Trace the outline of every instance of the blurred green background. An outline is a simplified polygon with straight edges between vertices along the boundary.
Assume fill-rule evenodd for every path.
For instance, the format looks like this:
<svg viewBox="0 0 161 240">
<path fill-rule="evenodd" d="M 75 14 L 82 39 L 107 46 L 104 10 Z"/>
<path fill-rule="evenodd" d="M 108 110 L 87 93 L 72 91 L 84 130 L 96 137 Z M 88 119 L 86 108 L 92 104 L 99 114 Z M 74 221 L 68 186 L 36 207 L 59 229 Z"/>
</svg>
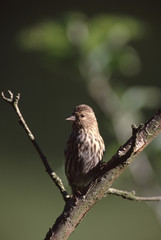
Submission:
<svg viewBox="0 0 161 240">
<path fill-rule="evenodd" d="M 60 2 L 48 1 L 6 2 L 1 5 L 1 36 L 0 40 L 1 82 L 0 88 L 7 94 L 7 89 L 21 93 L 20 107 L 24 117 L 53 168 L 60 175 L 69 191 L 64 171 L 64 147 L 72 126 L 65 121 L 76 105 L 83 103 L 89 104 L 94 110 L 98 119 L 101 134 L 105 140 L 106 148 L 105 161 L 108 161 L 115 152 L 131 135 L 131 124 L 139 124 L 148 120 L 161 105 L 161 1 L 123 1 L 100 2 L 99 1 L 78 2 L 72 1 Z M 14 240 L 43 239 L 48 230 L 63 210 L 64 204 L 59 192 L 45 172 L 39 157 L 20 126 L 11 107 L 0 100 L 1 118 L 0 187 L 1 191 L 0 200 L 0 239 L 7 240 L 12 238 Z M 129 201 L 110 196 L 100 201 L 88 214 L 69 239 L 103 239 L 108 238 L 112 240 L 119 239 L 129 239 L 157 240 L 161 239 L 161 203 L 148 204 Z M 161 195 L 161 136 L 158 136 L 146 150 L 136 159 L 132 165 L 116 182 L 113 186 L 125 190 L 136 190 L 138 195 Z"/>
</svg>

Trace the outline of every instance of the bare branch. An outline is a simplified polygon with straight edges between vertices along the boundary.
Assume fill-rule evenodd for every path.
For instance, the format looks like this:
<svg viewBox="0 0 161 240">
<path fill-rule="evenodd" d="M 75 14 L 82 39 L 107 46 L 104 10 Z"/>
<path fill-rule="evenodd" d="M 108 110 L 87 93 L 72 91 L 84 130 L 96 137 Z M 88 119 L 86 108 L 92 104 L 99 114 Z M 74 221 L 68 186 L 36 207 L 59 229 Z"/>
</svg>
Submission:
<svg viewBox="0 0 161 240">
<path fill-rule="evenodd" d="M 14 97 L 12 92 L 9 89 L 8 92 L 10 97 L 9 98 L 5 97 L 4 93 L 1 94 L 4 101 L 12 105 L 19 119 L 19 122 L 20 124 L 24 129 L 32 143 L 33 144 L 41 159 L 47 172 L 53 181 L 59 189 L 65 201 L 67 201 L 70 197 L 70 196 L 65 189 L 65 188 L 62 181 L 56 173 L 52 171 L 52 170 L 48 162 L 46 157 L 43 153 L 35 139 L 35 138 L 31 131 L 27 125 L 19 109 L 19 108 L 18 104 L 20 99 L 20 95 L 18 92 L 17 96 Z"/>
<path fill-rule="evenodd" d="M 107 192 L 107 194 L 108 194 L 119 196 L 125 199 L 137 201 L 161 201 L 161 196 L 144 197 L 135 196 L 135 191 L 129 192 L 125 191 L 112 188 L 109 188 Z"/>
</svg>

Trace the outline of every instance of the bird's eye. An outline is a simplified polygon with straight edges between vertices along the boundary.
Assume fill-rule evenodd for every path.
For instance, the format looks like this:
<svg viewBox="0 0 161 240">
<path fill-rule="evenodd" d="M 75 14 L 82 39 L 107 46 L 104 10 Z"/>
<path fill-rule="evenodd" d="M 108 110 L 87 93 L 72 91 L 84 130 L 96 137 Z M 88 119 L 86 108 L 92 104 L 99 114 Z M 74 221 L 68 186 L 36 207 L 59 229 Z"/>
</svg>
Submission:
<svg viewBox="0 0 161 240">
<path fill-rule="evenodd" d="M 81 117 L 84 118 L 86 116 L 83 114 L 81 114 Z"/>
</svg>

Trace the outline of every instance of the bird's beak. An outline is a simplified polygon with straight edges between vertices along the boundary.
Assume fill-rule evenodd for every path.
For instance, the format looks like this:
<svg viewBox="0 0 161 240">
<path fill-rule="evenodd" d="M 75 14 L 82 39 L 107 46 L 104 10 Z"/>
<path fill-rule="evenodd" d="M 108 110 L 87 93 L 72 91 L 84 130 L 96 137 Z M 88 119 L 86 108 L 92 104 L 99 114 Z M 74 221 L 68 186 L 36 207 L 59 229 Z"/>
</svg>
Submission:
<svg viewBox="0 0 161 240">
<path fill-rule="evenodd" d="M 72 122 L 76 120 L 76 117 L 72 115 L 70 117 L 66 118 L 66 120 L 71 121 L 72 121 Z"/>
</svg>

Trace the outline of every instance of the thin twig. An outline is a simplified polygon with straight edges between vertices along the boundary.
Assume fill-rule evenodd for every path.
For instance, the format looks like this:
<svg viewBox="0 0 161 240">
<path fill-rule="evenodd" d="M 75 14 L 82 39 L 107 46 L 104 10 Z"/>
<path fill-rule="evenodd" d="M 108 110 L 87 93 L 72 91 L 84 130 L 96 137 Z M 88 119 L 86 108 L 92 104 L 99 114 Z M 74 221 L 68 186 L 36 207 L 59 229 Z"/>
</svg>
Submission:
<svg viewBox="0 0 161 240">
<path fill-rule="evenodd" d="M 107 192 L 107 194 L 109 194 L 119 196 L 125 199 L 137 201 L 161 201 L 161 196 L 144 197 L 135 196 L 135 191 L 129 192 L 125 191 L 112 188 L 109 188 Z"/>
<path fill-rule="evenodd" d="M 65 188 L 62 181 L 58 175 L 54 172 L 52 170 L 48 162 L 46 157 L 43 153 L 35 139 L 35 138 L 25 121 L 22 115 L 18 106 L 18 104 L 20 99 L 20 95 L 18 92 L 17 96 L 14 97 L 12 92 L 9 90 L 8 89 L 9 97 L 10 98 L 5 97 L 4 93 L 1 94 L 4 101 L 11 104 L 15 111 L 19 119 L 19 122 L 20 124 L 24 129 L 32 143 L 33 144 L 41 159 L 47 172 L 53 181 L 59 189 L 65 201 L 67 201 L 70 197 L 70 196 L 65 189 Z"/>
</svg>

